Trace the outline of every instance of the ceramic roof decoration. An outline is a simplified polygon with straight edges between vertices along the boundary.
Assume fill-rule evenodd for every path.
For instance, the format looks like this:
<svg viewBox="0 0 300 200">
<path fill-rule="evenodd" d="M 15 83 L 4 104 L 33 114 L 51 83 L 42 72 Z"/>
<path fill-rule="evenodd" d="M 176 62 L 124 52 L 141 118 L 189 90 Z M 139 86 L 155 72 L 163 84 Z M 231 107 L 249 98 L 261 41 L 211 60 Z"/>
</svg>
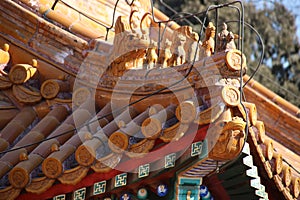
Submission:
<svg viewBox="0 0 300 200">
<path fill-rule="evenodd" d="M 299 148 L 299 109 L 274 94 L 247 75 L 247 56 L 243 51 L 243 21 L 238 21 L 241 29 L 231 32 L 224 23 L 221 31 L 219 23 L 204 17 L 199 34 L 189 26 L 181 26 L 154 7 L 152 2 L 147 0 L 120 1 L 26 0 L 2 0 L 0 4 L 0 156 L 0 199 L 114 199 L 200 199 L 277 199 L 300 199 Z M 212 7 L 208 11 L 243 5 L 237 1 Z"/>
<path fill-rule="evenodd" d="M 137 193 L 137 195 L 138 199 L 144 200 L 142 199 L 147 199 L 148 195 L 148 192 L 146 188 L 140 188 Z"/>
</svg>

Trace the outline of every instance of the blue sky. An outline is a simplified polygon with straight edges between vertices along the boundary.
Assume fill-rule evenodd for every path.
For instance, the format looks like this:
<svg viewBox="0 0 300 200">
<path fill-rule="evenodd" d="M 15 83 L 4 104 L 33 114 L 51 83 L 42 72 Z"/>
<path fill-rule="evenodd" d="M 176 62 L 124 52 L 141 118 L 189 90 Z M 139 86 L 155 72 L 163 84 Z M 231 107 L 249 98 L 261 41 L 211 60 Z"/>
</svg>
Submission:
<svg viewBox="0 0 300 200">
<path fill-rule="evenodd" d="M 283 4 L 286 5 L 287 8 L 293 12 L 293 13 L 296 17 L 297 32 L 298 40 L 300 40 L 300 17 L 299 13 L 300 7 L 300 1 L 298 0 L 282 0 Z"/>
<path fill-rule="evenodd" d="M 282 2 L 287 8 L 289 10 L 295 15 L 296 19 L 297 33 L 298 39 L 300 42 L 300 11 L 299 13 L 300 7 L 300 1 L 298 0 L 247 0 L 253 2 L 259 7 L 262 6 L 267 2 L 271 2 L 269 3 L 276 2 Z"/>
</svg>

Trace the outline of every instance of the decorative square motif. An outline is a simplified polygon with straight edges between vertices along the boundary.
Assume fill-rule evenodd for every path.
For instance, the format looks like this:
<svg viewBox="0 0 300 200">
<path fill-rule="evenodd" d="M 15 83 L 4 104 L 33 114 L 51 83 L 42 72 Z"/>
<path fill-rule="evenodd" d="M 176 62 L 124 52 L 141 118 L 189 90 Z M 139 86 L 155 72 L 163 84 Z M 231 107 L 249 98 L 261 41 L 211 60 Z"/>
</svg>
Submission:
<svg viewBox="0 0 300 200">
<path fill-rule="evenodd" d="M 148 176 L 149 176 L 150 169 L 150 165 L 148 164 L 143 165 L 139 166 L 138 174 L 138 178 L 142 178 Z"/>
<path fill-rule="evenodd" d="M 79 189 L 74 192 L 74 196 L 73 200 L 84 200 L 85 198 L 86 192 L 86 188 L 82 188 L 80 189 Z"/>
<path fill-rule="evenodd" d="M 53 197 L 53 200 L 65 200 L 66 199 L 66 195 L 64 194 L 63 194 Z"/>
<path fill-rule="evenodd" d="M 120 174 L 115 177 L 115 187 L 125 186 L 127 183 L 127 173 L 122 173 L 124 174 Z"/>
<path fill-rule="evenodd" d="M 176 156 L 176 154 L 174 153 L 170 154 L 166 156 L 165 157 L 165 168 L 170 168 L 175 166 Z"/>
<path fill-rule="evenodd" d="M 93 195 L 98 195 L 104 193 L 105 193 L 106 189 L 106 181 L 102 181 L 94 184 Z"/>
<path fill-rule="evenodd" d="M 191 156 L 193 157 L 201 154 L 202 150 L 202 144 L 203 144 L 201 141 L 199 142 L 192 143 L 191 152 Z"/>
</svg>

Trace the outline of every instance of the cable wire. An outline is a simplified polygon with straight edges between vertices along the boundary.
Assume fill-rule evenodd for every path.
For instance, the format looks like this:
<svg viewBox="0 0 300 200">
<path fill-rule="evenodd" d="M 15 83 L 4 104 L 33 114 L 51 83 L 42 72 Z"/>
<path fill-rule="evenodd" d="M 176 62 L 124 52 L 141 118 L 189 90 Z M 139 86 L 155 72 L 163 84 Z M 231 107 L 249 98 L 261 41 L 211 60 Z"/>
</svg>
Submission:
<svg viewBox="0 0 300 200">
<path fill-rule="evenodd" d="M 195 54 L 193 60 L 193 61 L 187 72 L 182 79 L 179 80 L 173 83 L 166 87 L 157 90 L 152 93 L 145 96 L 137 100 L 132 102 L 127 105 L 117 109 L 109 113 L 94 120 L 90 120 L 90 121 L 78 127 L 68 131 L 66 131 L 62 133 L 52 137 L 49 137 L 38 142 L 33 143 L 29 144 L 19 147 L 0 152 L 0 155 L 3 154 L 25 148 L 30 146 L 37 145 L 49 140 L 68 134 L 84 127 L 89 126 L 89 124 L 93 123 L 116 113 L 118 113 L 129 107 L 146 99 L 152 96 L 160 93 L 170 88 L 175 86 L 180 83 L 188 77 L 192 70 L 196 59 L 201 37 L 203 33 L 204 27 L 204 25 L 207 19 L 209 11 L 215 9 L 230 5 L 231 3 L 230 4 L 214 5 L 209 6 L 206 10 L 205 12 L 205 16 L 202 24 L 200 33 L 196 48 Z M 119 1 L 120 0 L 117 0 L 116 4 L 115 4 L 112 23 L 111 27 L 107 27 L 108 32 L 113 26 L 116 8 Z M 243 89 L 242 80 L 242 69 L 241 72 L 241 82 L 240 91 L 242 95 L 242 87 Z M 241 21 L 241 17 L 239 22 L 242 23 L 242 27 L 244 27 L 244 18 L 243 20 L 244 15 L 242 14 L 242 20 Z M 243 13 L 244 13 L 244 9 L 243 5 L 240 1 L 237 1 L 232 3 L 240 2 L 242 9 L 242 13 Z M 152 14 L 153 12 L 153 3 L 151 0 Z M 241 47 L 241 52 L 243 52 L 243 41 Z M 242 37 L 243 39 L 244 32 L 242 29 Z M 246 109 L 242 103 L 240 101 L 245 111 Z M 249 116 L 246 116 L 246 123 L 248 122 L 247 117 Z M 246 124 L 246 129 L 249 129 L 248 128 L 248 124 Z M 153 14 L 153 19 L 155 22 L 154 16 Z M 108 33 L 107 31 L 106 40 L 107 38 Z M 227 162 L 229 163 L 233 163 L 232 160 L 231 162 Z M 134 0 L 131 2 L 133 3 L 135 1 Z M 167 23 L 170 21 L 172 20 L 168 20 Z M 241 64 L 242 62 L 244 60 L 241 60 Z M 249 132 L 246 130 L 247 134 Z M 192 16 L 195 17 L 196 15 Z M 199 21 L 201 21 L 200 18 Z M 163 22 L 158 22 L 161 23 Z M 242 68 L 242 63 L 241 66 Z"/>
<path fill-rule="evenodd" d="M 242 12 L 240 12 L 240 8 L 233 6 L 232 5 L 231 7 L 236 9 L 238 10 L 239 18 L 239 22 L 238 20 L 239 26 L 239 32 L 242 38 L 241 47 L 241 61 L 240 80 L 240 94 L 242 97 L 243 91 L 243 70 L 242 66 L 243 68 L 242 62 L 243 64 L 243 49 L 244 31 L 244 6 L 242 2 L 243 1 L 234 1 L 236 2 L 232 2 L 232 4 L 236 3 L 239 3 L 242 9 Z M 216 168 L 213 172 L 208 175 L 208 177 L 209 177 L 220 172 L 220 169 L 223 169 L 229 166 L 237 161 L 242 153 L 242 150 L 235 159 L 229 161 L 220 167 Z M 249 127 L 248 120 L 248 114 L 246 114 L 245 117 L 246 118 L 245 135 L 244 143 L 242 149 L 243 149 L 246 143 L 248 136 L 249 130 L 248 132 Z M 240 104 L 243 108 L 244 112 L 247 113 L 246 107 L 245 106 L 242 101 L 242 98 L 240 98 Z M 241 27 L 240 24 L 240 23 L 242 23 Z M 230 4 L 228 7 L 230 7 Z"/>
<path fill-rule="evenodd" d="M 14 151 L 31 146 L 37 145 L 49 140 L 65 135 L 82 128 L 87 126 L 89 124 L 93 123 L 102 119 L 120 112 L 128 107 L 129 107 L 146 99 L 152 96 L 160 93 L 165 90 L 170 88 L 171 87 L 175 86 L 185 80 L 191 72 L 193 68 L 195 62 L 199 44 L 200 42 L 200 36 L 199 38 L 198 43 L 193 61 L 188 71 L 183 78 L 163 88 L 157 90 L 152 93 L 145 96 L 137 100 L 132 102 L 127 105 L 117 109 L 109 113 L 94 120 L 91 120 L 88 122 L 71 130 L 69 130 L 55 136 L 44 139 L 38 142 L 33 143 L 22 146 L 15 148 L 14 148 L 0 152 L 0 155 L 3 154 Z M 203 25 L 200 34 L 201 35 L 203 32 Z M 208 12 L 211 6 L 205 11 Z M 118 0 L 116 4 L 117 4 L 119 0 Z"/>
<path fill-rule="evenodd" d="M 33 143 L 29 144 L 19 147 L 0 152 L 0 155 L 3 154 L 14 151 L 31 146 L 37 145 L 46 141 L 65 135 L 75 131 L 84 127 L 99 120 L 115 114 L 120 112 L 126 108 L 131 106 L 144 100 L 152 96 L 160 93 L 165 90 L 170 88 L 171 87 L 175 86 L 180 83 L 185 79 L 186 79 L 191 72 L 193 68 L 198 50 L 200 41 L 200 38 L 203 33 L 204 26 L 202 25 L 200 36 L 197 42 L 198 44 L 196 47 L 196 49 L 193 61 L 189 69 L 183 78 L 173 83 L 166 87 L 157 90 L 152 93 L 145 96 L 137 100 L 132 102 L 127 105 L 117 109 L 109 113 L 94 120 L 92 120 L 78 127 L 68 131 L 66 131 L 62 133 L 55 136 L 44 139 L 38 142 Z M 217 6 L 209 6 L 206 10 L 206 14 L 204 20 L 204 24 L 207 18 L 207 15 L 208 11 Z M 117 0 L 116 5 L 115 3 L 116 6 L 119 0 Z M 153 11 L 153 6 L 152 9 Z"/>
</svg>

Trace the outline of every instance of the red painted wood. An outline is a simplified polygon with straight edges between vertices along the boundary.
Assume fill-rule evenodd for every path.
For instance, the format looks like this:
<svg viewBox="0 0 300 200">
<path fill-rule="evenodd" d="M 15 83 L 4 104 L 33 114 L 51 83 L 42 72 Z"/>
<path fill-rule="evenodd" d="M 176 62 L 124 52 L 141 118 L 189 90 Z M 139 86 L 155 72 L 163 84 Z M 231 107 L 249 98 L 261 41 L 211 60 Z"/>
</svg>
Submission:
<svg viewBox="0 0 300 200">
<path fill-rule="evenodd" d="M 131 159 L 121 163 L 122 169 L 126 169 L 130 170 L 136 168 L 142 164 L 156 161 L 171 153 L 179 151 L 190 146 L 192 142 L 201 141 L 205 139 L 206 133 L 209 126 L 210 125 L 204 126 L 199 128 L 197 132 L 188 131 L 184 137 L 177 141 L 171 142 L 151 152 L 146 156 L 142 158 L 136 159 Z M 35 200 L 48 199 L 61 194 L 66 194 L 74 191 L 81 188 L 93 186 L 94 183 L 99 182 L 104 180 L 108 180 L 114 177 L 118 174 L 123 173 L 114 169 L 107 173 L 93 173 L 89 174 L 82 180 L 78 184 L 74 185 L 55 184 L 45 192 L 41 194 L 25 193 L 20 195 L 17 199 L 20 200 Z"/>
</svg>

